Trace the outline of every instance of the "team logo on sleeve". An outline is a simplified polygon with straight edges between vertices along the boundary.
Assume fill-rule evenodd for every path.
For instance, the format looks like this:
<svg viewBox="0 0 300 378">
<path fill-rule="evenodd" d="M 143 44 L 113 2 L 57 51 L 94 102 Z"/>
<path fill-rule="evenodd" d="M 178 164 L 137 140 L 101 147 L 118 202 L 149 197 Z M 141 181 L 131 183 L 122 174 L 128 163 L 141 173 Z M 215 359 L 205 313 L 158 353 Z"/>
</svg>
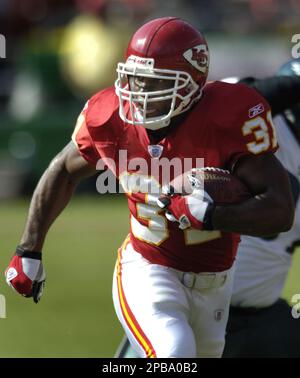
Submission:
<svg viewBox="0 0 300 378">
<path fill-rule="evenodd" d="M 259 104 L 255 106 L 250 109 L 249 110 L 248 114 L 249 118 L 253 118 L 258 115 L 264 112 L 265 110 L 263 103 L 259 103 Z"/>
<path fill-rule="evenodd" d="M 201 44 L 201 45 L 194 46 L 194 47 L 184 52 L 184 55 L 183 53 L 184 58 L 198 70 L 204 74 L 206 73 L 208 68 L 209 62 L 209 54 L 207 46 L 205 44 Z"/>
</svg>

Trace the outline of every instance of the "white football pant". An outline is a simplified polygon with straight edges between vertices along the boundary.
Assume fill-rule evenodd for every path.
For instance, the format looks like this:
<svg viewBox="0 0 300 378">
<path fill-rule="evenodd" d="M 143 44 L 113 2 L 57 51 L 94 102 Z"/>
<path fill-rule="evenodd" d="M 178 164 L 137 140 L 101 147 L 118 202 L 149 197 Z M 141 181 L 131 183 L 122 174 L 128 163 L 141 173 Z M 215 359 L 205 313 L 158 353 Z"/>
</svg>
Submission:
<svg viewBox="0 0 300 378">
<path fill-rule="evenodd" d="M 113 297 L 115 309 L 118 317 L 132 346 L 140 357 L 176 358 L 215 357 L 221 357 L 225 342 L 225 332 L 228 316 L 233 279 L 233 267 L 227 271 L 215 273 L 186 273 L 167 267 L 151 263 L 134 250 L 128 239 L 120 250 L 114 274 L 113 285 Z"/>
</svg>

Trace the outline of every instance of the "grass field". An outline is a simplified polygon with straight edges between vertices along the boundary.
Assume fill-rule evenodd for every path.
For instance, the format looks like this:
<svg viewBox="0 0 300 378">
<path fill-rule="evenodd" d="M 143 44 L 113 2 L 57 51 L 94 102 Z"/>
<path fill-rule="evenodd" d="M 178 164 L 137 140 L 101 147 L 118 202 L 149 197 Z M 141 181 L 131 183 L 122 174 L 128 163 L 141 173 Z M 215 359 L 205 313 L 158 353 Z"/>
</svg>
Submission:
<svg viewBox="0 0 300 378">
<path fill-rule="evenodd" d="M 122 331 L 113 309 L 111 290 L 112 277 L 117 249 L 128 232 L 128 212 L 125 198 L 121 196 L 81 197 L 74 199 L 52 228 L 45 245 L 44 263 L 47 274 L 47 282 L 44 295 L 39 305 L 35 305 L 31 299 L 25 299 L 15 294 L 7 287 L 2 277 L 0 281 L 0 294 L 6 295 L 7 319 L 0 319 L 0 357 L 112 357 L 121 338 Z M 1 251 L 0 268 L 1 277 L 8 263 L 21 234 L 27 212 L 28 200 L 0 203 L 0 247 Z M 289 300 L 293 294 L 300 292 L 300 256 L 296 254 L 294 263 L 283 295 Z"/>
<path fill-rule="evenodd" d="M 128 232 L 128 212 L 125 198 L 118 196 L 74 199 L 52 228 L 44 249 L 44 263 L 47 275 L 47 282 L 43 298 L 37 306 L 31 299 L 25 299 L 13 293 L 6 285 L 4 279 L 0 279 L 0 293 L 6 295 L 7 319 L 0 319 L 0 357 L 112 357 L 122 335 L 120 326 L 114 312 L 111 292 L 112 274 L 114 267 L 117 249 Z M 27 209 L 27 201 L 19 201 L 11 203 L 1 204 L 0 219 L 1 228 L 0 233 L 1 262 L 0 266 L 1 276 L 17 243 L 22 230 Z"/>
</svg>

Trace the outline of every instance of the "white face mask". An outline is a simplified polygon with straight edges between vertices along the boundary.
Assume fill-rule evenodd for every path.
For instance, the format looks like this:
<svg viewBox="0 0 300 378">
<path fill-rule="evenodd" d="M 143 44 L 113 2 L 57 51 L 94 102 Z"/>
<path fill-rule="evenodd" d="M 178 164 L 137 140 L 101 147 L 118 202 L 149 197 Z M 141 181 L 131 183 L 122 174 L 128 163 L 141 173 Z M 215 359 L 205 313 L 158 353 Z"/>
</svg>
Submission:
<svg viewBox="0 0 300 378">
<path fill-rule="evenodd" d="M 125 63 L 119 63 L 117 68 L 118 78 L 115 83 L 115 90 L 120 102 L 119 113 L 122 120 L 130 124 L 138 125 L 152 130 L 156 130 L 168 126 L 171 118 L 189 109 L 195 101 L 201 97 L 201 91 L 199 91 L 199 87 L 188 73 L 181 71 L 158 69 L 154 69 L 154 59 L 148 58 L 142 58 L 135 56 L 130 56 Z M 155 79 L 157 82 L 168 81 L 164 84 L 163 89 L 157 90 L 153 88 L 148 89 L 143 80 Z M 193 97 L 198 90 L 199 94 Z M 136 86 L 131 84 L 135 82 Z M 183 96 L 181 93 L 187 93 Z M 163 112 L 159 110 L 163 108 Z M 159 108 L 156 111 L 155 107 Z"/>
</svg>

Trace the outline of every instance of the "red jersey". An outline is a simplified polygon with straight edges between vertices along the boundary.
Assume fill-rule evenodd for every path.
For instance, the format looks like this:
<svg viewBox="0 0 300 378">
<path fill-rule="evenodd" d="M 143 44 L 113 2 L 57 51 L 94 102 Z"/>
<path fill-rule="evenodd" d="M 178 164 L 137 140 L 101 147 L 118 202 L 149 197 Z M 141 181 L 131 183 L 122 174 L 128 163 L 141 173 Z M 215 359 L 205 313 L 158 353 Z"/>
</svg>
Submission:
<svg viewBox="0 0 300 378">
<path fill-rule="evenodd" d="M 256 91 L 242 84 L 231 84 L 220 82 L 212 82 L 205 86 L 201 100 L 188 112 L 180 125 L 170 129 L 168 135 L 154 147 L 160 150 L 160 157 L 150 157 L 151 149 L 147 131 L 144 127 L 126 124 L 119 116 L 119 101 L 113 88 L 103 90 L 90 99 L 80 116 L 73 135 L 73 140 L 82 156 L 90 163 L 96 165 L 99 159 L 104 160 L 123 185 L 126 194 L 131 215 L 131 241 L 134 248 L 152 263 L 168 266 L 182 271 L 205 272 L 215 272 L 229 269 L 234 262 L 239 240 L 239 234 L 216 231 L 180 230 L 177 224 L 167 221 L 163 211 L 156 206 L 157 192 L 152 193 L 152 188 L 160 190 L 162 182 L 161 176 L 153 177 L 153 173 L 145 172 L 135 163 L 142 160 L 150 167 L 153 162 L 171 161 L 175 158 L 184 165 L 184 159 L 190 158 L 191 164 L 189 168 L 196 167 L 198 158 L 204 159 L 204 166 L 230 169 L 241 156 L 247 154 L 260 154 L 277 150 L 277 143 L 269 105 Z M 148 187 L 149 182 L 153 184 L 146 194 L 141 188 Z M 126 152 L 126 157 L 120 156 L 120 151 Z"/>
</svg>

